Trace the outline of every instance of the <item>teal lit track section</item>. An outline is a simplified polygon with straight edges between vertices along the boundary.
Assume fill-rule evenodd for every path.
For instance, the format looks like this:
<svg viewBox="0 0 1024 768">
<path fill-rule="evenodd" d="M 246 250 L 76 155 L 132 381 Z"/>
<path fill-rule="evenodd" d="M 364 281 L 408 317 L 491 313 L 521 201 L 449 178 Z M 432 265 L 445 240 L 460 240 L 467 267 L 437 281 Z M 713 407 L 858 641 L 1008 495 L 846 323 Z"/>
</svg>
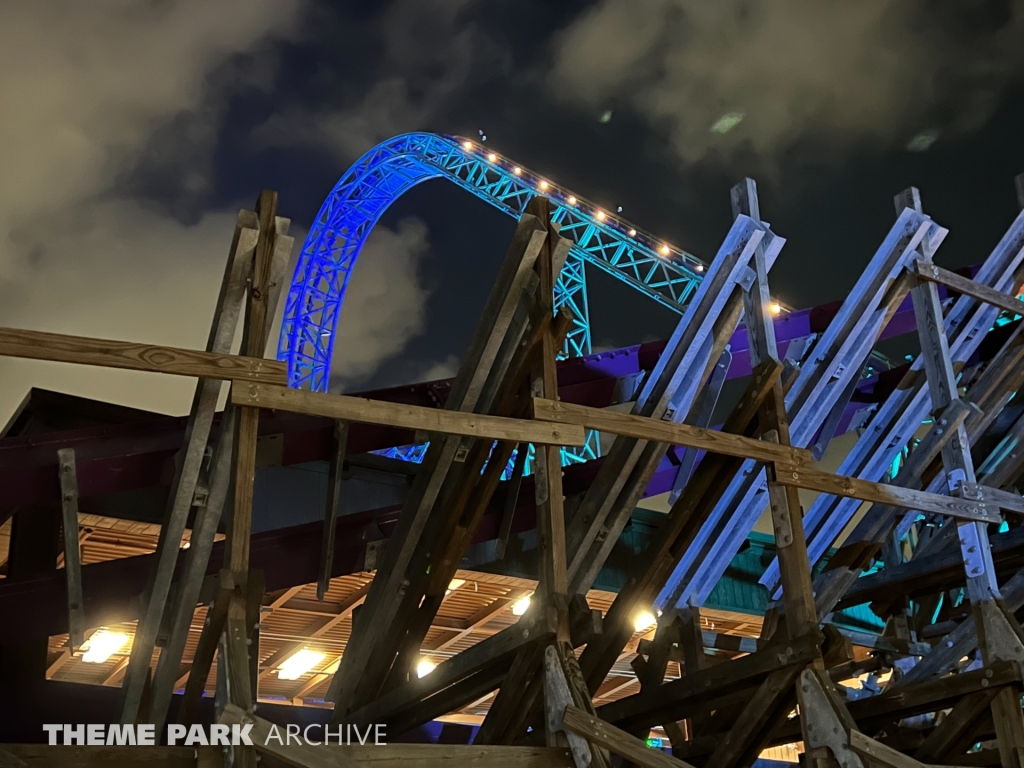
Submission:
<svg viewBox="0 0 1024 768">
<path fill-rule="evenodd" d="M 288 365 L 290 387 L 327 392 L 337 323 L 348 282 L 364 242 L 377 221 L 394 200 L 419 183 L 440 177 L 449 180 L 518 220 L 534 195 L 550 197 L 560 233 L 574 243 L 555 288 L 555 310 L 567 306 L 574 320 L 563 349 L 563 356 L 580 356 L 591 352 L 591 332 L 587 297 L 585 262 L 596 266 L 667 307 L 681 313 L 700 281 L 705 265 L 695 257 L 668 244 L 534 172 L 490 150 L 486 145 L 457 137 L 428 133 L 409 133 L 392 138 L 371 149 L 347 171 L 324 202 L 302 248 L 287 297 L 277 357 Z M 595 433 L 576 460 L 598 456 Z M 411 460 L 420 452 L 409 449 Z"/>
</svg>

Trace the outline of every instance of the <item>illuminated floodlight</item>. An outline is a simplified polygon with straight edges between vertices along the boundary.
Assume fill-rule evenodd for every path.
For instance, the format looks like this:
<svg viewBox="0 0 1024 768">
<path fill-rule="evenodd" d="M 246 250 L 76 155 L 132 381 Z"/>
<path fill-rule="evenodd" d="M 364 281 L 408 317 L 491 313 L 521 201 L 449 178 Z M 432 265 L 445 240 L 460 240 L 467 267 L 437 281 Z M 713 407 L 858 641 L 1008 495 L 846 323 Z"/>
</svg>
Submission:
<svg viewBox="0 0 1024 768">
<path fill-rule="evenodd" d="M 703 265 L 698 264 L 697 266 L 696 264 L 695 270 L 696 272 L 701 273 L 705 270 L 704 269 Z"/>
<path fill-rule="evenodd" d="M 539 182 L 538 186 L 542 191 L 546 191 L 549 187 L 550 186 L 548 182 L 543 180 Z"/>
<path fill-rule="evenodd" d="M 326 654 L 304 647 L 283 662 L 278 669 L 278 677 L 282 680 L 296 680 L 303 676 L 324 660 Z"/>
<path fill-rule="evenodd" d="M 637 233 L 638 232 L 634 229 L 630 229 L 628 234 L 629 234 L 630 237 L 635 237 Z"/>
<path fill-rule="evenodd" d="M 464 150 L 468 151 L 472 149 L 472 142 L 471 142 L 467 140 L 467 141 L 462 142 L 462 146 Z"/>
<path fill-rule="evenodd" d="M 602 222 L 606 220 L 606 214 L 602 211 L 597 211 L 596 216 L 597 219 Z"/>
<path fill-rule="evenodd" d="M 497 155 L 494 153 L 490 153 L 487 157 L 488 161 L 494 163 L 497 159 Z"/>
<path fill-rule="evenodd" d="M 663 256 L 667 257 L 670 253 L 670 249 L 668 245 L 662 245 L 659 249 L 659 253 Z"/>
<path fill-rule="evenodd" d="M 436 664 L 429 659 L 425 658 L 422 658 L 417 665 L 416 671 L 418 678 L 422 678 L 429 674 L 436 669 Z"/>
<path fill-rule="evenodd" d="M 769 310 L 771 314 L 776 315 L 780 314 L 782 309 L 780 304 L 777 302 L 771 302 L 769 306 Z"/>
<path fill-rule="evenodd" d="M 522 169 L 518 166 L 517 166 L 513 168 L 513 172 L 516 176 L 520 176 L 522 172 Z"/>
<path fill-rule="evenodd" d="M 127 634 L 100 629 L 87 640 L 83 646 L 84 653 L 81 659 L 87 663 L 104 663 L 115 653 L 123 648 L 130 638 Z"/>
<path fill-rule="evenodd" d="M 569 205 L 574 206 L 575 206 L 577 202 L 577 198 L 574 196 L 570 196 L 567 201 Z"/>
<path fill-rule="evenodd" d="M 655 625 L 657 621 L 656 617 L 650 611 L 643 611 L 634 618 L 634 627 L 637 632 L 645 632 Z"/>
<path fill-rule="evenodd" d="M 516 616 L 523 616 L 529 608 L 531 603 L 531 595 L 525 595 L 512 604 L 512 613 Z"/>
</svg>

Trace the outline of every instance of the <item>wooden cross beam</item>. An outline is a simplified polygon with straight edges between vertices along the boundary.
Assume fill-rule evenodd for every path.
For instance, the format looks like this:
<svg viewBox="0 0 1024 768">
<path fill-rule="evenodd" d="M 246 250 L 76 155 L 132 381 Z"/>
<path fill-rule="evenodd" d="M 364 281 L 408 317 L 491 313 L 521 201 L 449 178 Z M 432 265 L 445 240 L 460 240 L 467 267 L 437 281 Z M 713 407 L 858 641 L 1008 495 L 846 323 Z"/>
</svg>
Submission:
<svg viewBox="0 0 1024 768">
<path fill-rule="evenodd" d="M 629 760 L 642 768 L 694 768 L 687 763 L 656 749 L 648 748 L 646 742 L 601 720 L 597 717 L 572 706 L 567 706 L 564 711 L 562 722 L 562 728 Z"/>
<path fill-rule="evenodd" d="M 277 728 L 278 739 L 272 735 L 276 726 L 257 716 L 246 713 L 235 705 L 228 705 L 219 719 L 219 723 L 231 725 L 253 725 L 250 737 L 260 752 L 298 768 L 370 768 L 387 765 L 400 765 L 404 768 L 430 768 L 441 765 L 457 768 L 493 768 L 497 766 L 512 768 L 569 768 L 572 764 L 566 749 L 539 747 L 520 747 L 417 744 L 351 745 L 316 746 L 308 744 L 284 743 L 284 735 Z"/>
<path fill-rule="evenodd" d="M 997 307 L 1014 315 L 1024 314 L 1024 304 L 1014 296 L 1007 294 L 943 268 L 929 261 L 919 259 L 911 262 L 911 271 L 922 279 L 945 286 L 959 293 Z"/>
<path fill-rule="evenodd" d="M 646 417 L 540 398 L 533 398 L 533 417 L 538 420 L 582 427 L 612 434 L 677 445 L 683 445 L 712 453 L 771 462 L 785 462 L 789 464 L 808 465 L 812 462 L 809 451 L 716 430 L 700 428 Z"/>
<path fill-rule="evenodd" d="M 582 446 L 585 440 L 583 427 L 575 425 L 553 425 L 549 423 L 410 405 L 275 386 L 252 385 L 232 389 L 232 403 L 241 406 L 273 409 L 362 423 L 370 423 L 421 431 L 486 439 L 560 446 Z"/>
<path fill-rule="evenodd" d="M 81 337 L 35 331 L 0 328 L 0 356 L 14 357 L 220 380 L 232 380 L 283 385 L 288 381 L 286 364 L 278 361 L 238 355 L 222 354 L 148 344 Z"/>
<path fill-rule="evenodd" d="M 946 496 L 883 483 L 879 483 L 779 462 L 775 464 L 775 481 L 782 485 L 797 487 L 850 498 L 952 517 L 956 519 L 998 524 L 1003 520 L 997 513 L 990 511 L 986 501 Z"/>
</svg>

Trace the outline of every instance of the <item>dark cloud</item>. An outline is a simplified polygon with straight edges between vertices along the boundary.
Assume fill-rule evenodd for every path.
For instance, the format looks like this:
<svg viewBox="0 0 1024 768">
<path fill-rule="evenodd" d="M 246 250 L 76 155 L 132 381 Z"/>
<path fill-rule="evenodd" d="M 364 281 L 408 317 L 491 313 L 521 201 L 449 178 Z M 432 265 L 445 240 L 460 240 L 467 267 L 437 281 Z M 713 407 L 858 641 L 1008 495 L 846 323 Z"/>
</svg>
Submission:
<svg viewBox="0 0 1024 768">
<path fill-rule="evenodd" d="M 154 3 L 147 0 L 99 0 L 90 3 L 13 0 L 0 4 L 0 100 L 6 107 L 0 129 L 0 323 L 10 326 L 203 347 L 234 222 L 234 214 L 208 209 L 184 222 L 118 187 L 118 183 L 160 135 L 160 125 L 201 108 L 212 84 L 208 76 L 234 55 L 251 49 L 271 37 L 288 35 L 301 8 L 299 0 L 180 0 Z M 191 381 L 152 377 L 23 361 L 0 361 L 0 415 L 11 411 L 31 384 L 178 413 L 190 402 Z M 217 138 L 218 111 L 203 112 L 191 128 L 190 152 L 202 160 Z M 200 173 L 178 180 L 197 192 L 210 182 L 202 161 L 191 163 Z M 180 157 L 180 146 L 165 151 L 167 166 Z"/>
<path fill-rule="evenodd" d="M 594 110 L 614 103 L 625 103 L 666 135 L 678 156 L 690 163 L 712 152 L 726 156 L 752 152 L 762 159 L 773 160 L 811 132 L 822 135 L 827 149 L 821 156 L 833 158 L 854 146 L 901 147 L 922 131 L 941 130 L 945 136 L 976 129 L 990 117 L 1007 83 L 1024 68 L 1024 3 L 1019 0 L 981 0 L 938 2 L 931 0 L 859 0 L 855 2 L 807 0 L 599 0 L 558 35 L 549 84 L 561 98 Z"/>
</svg>

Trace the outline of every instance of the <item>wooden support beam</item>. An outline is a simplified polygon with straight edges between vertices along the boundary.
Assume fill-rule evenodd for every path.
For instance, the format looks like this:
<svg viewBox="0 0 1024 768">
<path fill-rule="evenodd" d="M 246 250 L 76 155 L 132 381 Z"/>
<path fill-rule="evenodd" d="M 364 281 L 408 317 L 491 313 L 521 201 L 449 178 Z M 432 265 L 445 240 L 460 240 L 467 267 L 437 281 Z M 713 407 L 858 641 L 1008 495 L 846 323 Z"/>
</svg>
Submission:
<svg viewBox="0 0 1024 768">
<path fill-rule="evenodd" d="M 636 612 L 649 607 L 726 489 L 733 475 L 740 468 L 742 461 L 735 457 L 711 454 L 706 456 L 698 466 L 686 489 L 673 506 L 653 537 L 653 544 L 636 563 L 636 568 L 616 597 L 605 617 L 603 637 L 587 646 L 580 659 L 581 667 L 591 690 L 595 691 L 614 664 L 634 633 L 633 622 Z M 755 369 L 745 391 L 724 424 L 722 432 L 751 436 L 757 432 L 757 413 L 782 373 L 782 365 L 775 361 L 765 361 Z"/>
<path fill-rule="evenodd" d="M 585 443 L 584 429 L 576 425 L 554 425 L 543 422 L 417 406 L 275 386 L 252 385 L 232 389 L 232 403 L 242 406 L 281 410 L 362 423 L 371 423 L 394 427 L 486 439 L 556 446 L 581 446 Z"/>
<path fill-rule="evenodd" d="M 781 462 L 800 465 L 810 464 L 811 458 L 809 451 L 710 429 L 706 429 L 609 410 L 538 398 L 533 399 L 533 417 L 538 420 L 583 427 L 609 433 L 652 441 L 686 446 L 713 453 L 770 462 Z"/>
<path fill-rule="evenodd" d="M 474 630 L 492 620 L 506 611 L 519 599 L 529 594 L 529 590 L 521 589 L 513 589 L 509 594 L 497 598 L 468 617 L 464 626 L 442 635 L 436 638 L 423 646 L 424 651 L 441 651 L 460 641 L 473 633 Z"/>
<path fill-rule="evenodd" d="M 851 586 L 857 582 L 861 573 L 878 551 L 900 515 L 900 508 L 887 505 L 879 505 L 871 508 L 856 526 L 847 540 L 831 560 L 827 570 L 818 576 L 815 582 L 816 604 L 819 615 L 824 616 L 832 612 Z M 942 449 L 964 423 L 972 411 L 968 404 L 958 399 L 951 402 L 941 413 L 910 455 L 894 481 L 895 486 L 915 487 L 921 483 L 919 479 L 939 456 Z"/>
<path fill-rule="evenodd" d="M 744 707 L 707 762 L 708 768 L 732 768 L 751 764 L 765 747 L 774 729 L 786 720 L 796 703 L 794 685 L 801 672 L 800 667 L 792 666 L 773 671 L 767 677 Z"/>
<path fill-rule="evenodd" d="M 914 753 L 915 759 L 925 763 L 945 763 L 953 757 L 951 751 L 969 731 L 977 719 L 987 712 L 992 701 L 1000 689 L 992 689 L 968 694 L 961 699 L 926 738 L 924 742 Z"/>
<path fill-rule="evenodd" d="M 79 530 L 78 487 L 74 449 L 66 448 L 58 450 L 59 476 L 61 486 L 64 553 L 64 563 L 67 591 L 69 642 L 72 651 L 76 650 L 84 643 L 86 630 L 82 586 L 82 568 Z"/>
<path fill-rule="evenodd" d="M 317 588 L 317 599 L 323 601 L 330 582 L 330 576 L 334 558 L 336 525 L 342 502 L 343 473 L 348 431 L 348 421 L 334 421 L 333 449 L 329 466 L 327 499 L 324 517 L 323 539 Z"/>
<path fill-rule="evenodd" d="M 567 749 L 540 747 L 519 747 L 416 744 L 397 744 L 354 746 L 314 746 L 306 744 L 284 744 L 284 737 L 278 728 L 262 718 L 247 713 L 230 704 L 219 718 L 219 723 L 231 725 L 254 725 L 249 735 L 259 751 L 300 768 L 383 768 L 394 766 L 405 768 L 431 768 L 441 765 L 457 768 L 494 768 L 498 766 L 510 768 L 570 768 L 572 763 Z M 274 728 L 281 739 L 273 736 Z"/>
<path fill-rule="evenodd" d="M 181 724 L 190 725 L 194 722 L 198 712 L 199 702 L 203 694 L 220 638 L 226 623 L 228 609 L 235 587 L 233 575 L 230 571 L 222 570 L 219 575 L 220 582 L 217 594 L 207 612 L 206 621 L 193 657 L 192 665 L 178 714 L 178 720 Z"/>
<path fill-rule="evenodd" d="M 543 675 L 538 672 L 542 667 L 545 648 L 540 644 L 532 644 L 519 650 L 502 681 L 499 689 L 477 734 L 476 741 L 485 744 L 497 744 L 510 743 L 518 734 L 518 724 L 527 721 L 542 692 Z"/>
<path fill-rule="evenodd" d="M 533 647 L 554 637 L 556 628 L 554 618 L 550 613 L 542 610 L 531 610 L 517 623 L 486 639 L 438 665 L 428 676 L 411 680 L 379 697 L 365 707 L 352 713 L 346 718 L 347 722 L 363 724 L 382 722 L 393 723 L 399 716 L 410 728 L 452 711 L 444 709 L 438 711 L 436 699 L 446 690 L 489 667 L 511 658 L 525 647 Z M 488 691 L 467 694 L 467 702 Z"/>
<path fill-rule="evenodd" d="M 854 728 L 849 734 L 849 748 L 873 763 L 880 763 L 891 768 L 928 768 L 924 764 L 881 742 L 869 737 Z"/>
<path fill-rule="evenodd" d="M 13 762 L 0 762 L 0 768 L 136 768 L 140 766 L 152 766 L 156 768 L 223 768 L 222 747 L 194 746 L 185 747 L 147 746 L 97 746 L 18 744 L 3 744 L 0 751 L 10 755 Z"/>
<path fill-rule="evenodd" d="M 215 458 L 205 483 L 200 482 L 216 408 L 222 391 L 221 381 L 212 376 L 198 380 L 183 443 L 157 546 L 157 566 L 148 583 L 146 607 L 139 621 L 122 695 L 120 719 L 124 723 L 135 722 L 144 706 L 149 709 L 157 728 L 162 727 L 173 691 L 172 681 L 179 676 L 182 655 L 226 495 L 228 491 L 235 421 L 234 408 L 224 414 Z M 262 240 L 272 239 L 269 228 L 277 229 L 281 247 L 290 251 L 291 239 L 286 236 L 289 221 L 272 217 L 262 221 L 255 212 L 240 211 L 213 315 L 207 346 L 208 354 L 225 355 L 232 349 L 247 287 L 253 276 L 253 257 Z M 194 506 L 197 510 L 184 573 L 179 584 L 176 603 L 168 601 L 185 525 Z M 143 702 L 153 653 L 162 626 L 170 626 L 170 636 L 165 638 L 152 685 L 151 701 Z M 263 370 L 262 349 L 253 354 L 253 367 Z M 278 252 L 277 259 L 282 268 L 288 254 Z"/>
<path fill-rule="evenodd" d="M 920 278 L 945 286 L 959 293 L 973 298 L 1017 315 L 1024 314 L 1024 303 L 1013 296 L 1001 292 L 951 271 L 943 268 L 927 260 L 919 259 L 911 262 L 911 271 Z"/>
<path fill-rule="evenodd" d="M 644 768 L 693 768 L 689 764 L 660 750 L 648 748 L 645 742 L 622 730 L 617 728 L 582 710 L 572 706 L 566 706 L 561 724 L 565 730 L 578 735 L 597 745 L 623 757 Z"/>
<path fill-rule="evenodd" d="M 287 380 L 286 364 L 279 361 L 146 344 L 81 337 L 18 329 L 0 328 L 0 356 L 60 362 L 220 380 L 235 380 L 254 383 L 285 384 Z"/>
<path fill-rule="evenodd" d="M 739 288 L 746 282 L 751 271 L 749 264 L 756 249 L 764 241 L 773 258 L 784 242 L 746 216 L 734 223 L 656 365 L 641 387 L 633 411 L 637 415 L 680 422 L 689 418 L 696 395 L 709 379 L 743 312 L 743 303 Z M 667 444 L 620 436 L 603 459 L 600 470 L 580 502 L 568 530 L 570 592 L 585 593 L 592 585 L 667 449 Z M 597 684 L 588 673 L 588 682 L 592 687 Z"/>
<path fill-rule="evenodd" d="M 665 683 L 651 691 L 639 693 L 605 705 L 597 711 L 602 719 L 628 731 L 644 725 L 653 726 L 666 719 L 679 720 L 703 710 L 708 702 L 723 695 L 756 688 L 773 670 L 795 664 L 801 668 L 820 655 L 818 639 L 806 636 L 782 644 L 774 643 L 752 654 L 718 665 L 713 666 Z"/>
<path fill-rule="evenodd" d="M 775 477 L 778 484 L 908 509 L 948 516 L 956 519 L 986 523 L 1000 523 L 1002 519 L 1000 515 L 989 510 L 983 502 L 931 493 L 884 483 L 878 483 L 857 478 L 838 475 L 790 464 L 775 463 Z"/>
<path fill-rule="evenodd" d="M 510 535 L 525 469 L 529 446 L 521 443 L 517 449 L 512 475 L 506 487 L 506 494 L 505 501 L 495 552 L 497 559 L 503 559 L 504 557 Z"/>
</svg>

